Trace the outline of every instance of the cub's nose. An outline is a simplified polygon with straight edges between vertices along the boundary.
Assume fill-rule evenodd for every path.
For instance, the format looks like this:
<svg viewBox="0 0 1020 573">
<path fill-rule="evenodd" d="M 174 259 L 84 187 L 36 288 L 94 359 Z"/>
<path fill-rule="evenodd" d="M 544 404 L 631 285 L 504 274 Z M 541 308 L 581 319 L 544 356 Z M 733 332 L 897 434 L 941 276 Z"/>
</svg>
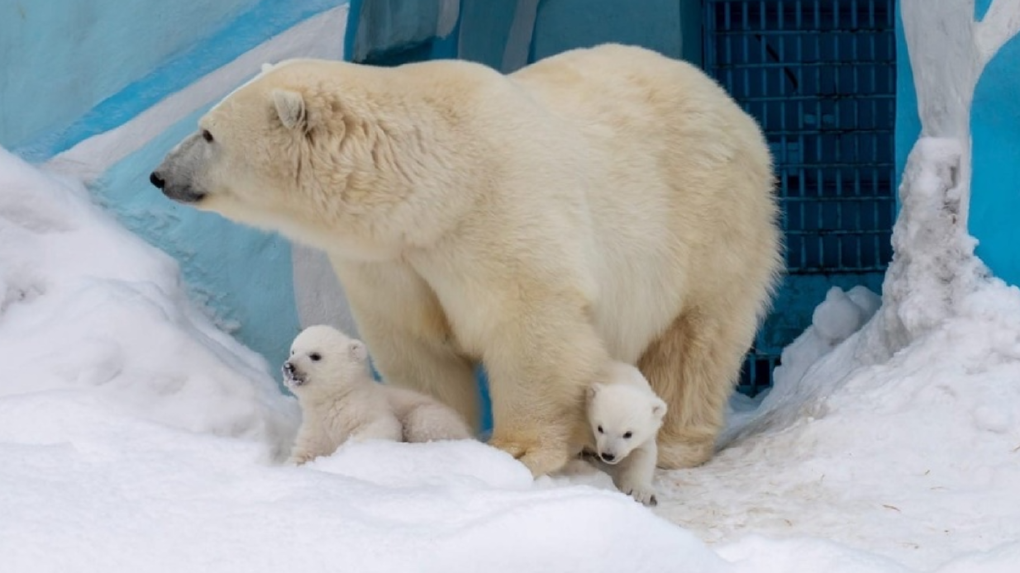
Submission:
<svg viewBox="0 0 1020 573">
<path fill-rule="evenodd" d="M 153 171 L 150 175 L 150 183 L 154 186 L 159 189 L 163 189 L 166 183 L 163 177 L 159 175 L 157 171 Z"/>
<path fill-rule="evenodd" d="M 609 462 L 613 461 L 615 459 L 615 455 L 611 453 L 603 453 L 599 455 L 604 461 Z"/>
<path fill-rule="evenodd" d="M 289 361 L 284 363 L 282 370 L 286 376 L 291 377 L 295 374 L 295 368 L 293 364 Z"/>
</svg>

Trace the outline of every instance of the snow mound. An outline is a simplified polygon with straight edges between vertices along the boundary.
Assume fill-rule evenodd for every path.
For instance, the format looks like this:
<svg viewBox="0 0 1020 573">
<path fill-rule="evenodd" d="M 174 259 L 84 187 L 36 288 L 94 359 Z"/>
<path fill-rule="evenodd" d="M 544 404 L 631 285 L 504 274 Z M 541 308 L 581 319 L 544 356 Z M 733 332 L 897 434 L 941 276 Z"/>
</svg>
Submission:
<svg viewBox="0 0 1020 573">
<path fill-rule="evenodd" d="M 121 407 L 119 412 L 194 432 L 251 439 L 272 446 L 269 453 L 276 456 L 295 430 L 296 405 L 281 397 L 262 359 L 214 327 L 208 319 L 189 304 L 174 261 L 123 229 L 91 202 L 78 183 L 45 175 L 0 149 L 0 294 L 0 359 L 6 374 L 0 389 L 0 397 L 51 392 L 64 395 L 95 396 Z M 33 424 L 74 422 L 43 417 Z"/>
<path fill-rule="evenodd" d="M 728 425 L 719 439 L 720 446 L 726 446 L 737 436 L 746 431 L 751 423 L 765 418 L 765 412 L 780 409 L 791 399 L 801 399 L 807 393 L 811 393 L 811 383 L 801 385 L 808 370 L 822 358 L 855 333 L 872 317 L 881 305 L 881 298 L 865 287 L 859 286 L 845 291 L 836 286 L 830 289 L 825 299 L 814 311 L 811 325 L 781 353 L 781 364 L 773 370 L 773 386 L 752 399 L 739 394 L 733 396 L 730 402 Z"/>
<path fill-rule="evenodd" d="M 501 451 L 473 441 L 424 444 L 369 443 L 352 445 L 300 468 L 273 463 L 286 455 L 300 418 L 295 400 L 280 393 L 264 361 L 223 333 L 189 303 L 175 262 L 123 229 L 91 202 L 81 184 L 43 174 L 0 148 L 0 359 L 5 375 L 0 382 L 0 565 L 5 573 L 57 571 L 455 571 L 660 572 L 676 570 L 677 563 L 708 573 L 728 570 L 728 565 L 689 533 L 669 523 L 614 489 L 571 484 L 568 479 L 534 481 L 524 466 Z"/>
<path fill-rule="evenodd" d="M 831 570 L 835 555 L 858 571 L 1016 571 L 1020 518 L 1020 290 L 990 277 L 973 253 L 973 240 L 962 233 L 954 217 L 951 183 L 959 146 L 947 140 L 920 141 L 911 157 L 901 190 L 903 209 L 894 229 L 895 254 L 883 290 L 883 306 L 876 311 L 871 293 L 833 290 L 815 313 L 813 325 L 783 353 L 783 367 L 776 369 L 775 386 L 756 410 L 733 416 L 726 449 L 702 469 L 671 473 L 660 514 L 697 532 L 730 561 L 755 560 L 768 553 L 777 559 L 777 571 Z M 824 539 L 826 544 L 805 544 L 809 538 Z M 782 545 L 771 545 L 765 539 L 785 539 Z"/>
<path fill-rule="evenodd" d="M 422 444 L 354 443 L 299 468 L 276 463 L 290 446 L 299 416 L 294 400 L 279 393 L 265 362 L 221 332 L 188 302 L 174 262 L 128 233 L 90 202 L 80 184 L 43 175 L 0 149 L 0 360 L 6 375 L 0 383 L 0 568 L 11 573 L 57 571 L 392 571 L 801 573 L 1014 572 L 1020 554 L 1020 290 L 988 277 L 956 223 L 950 183 L 959 145 L 939 140 L 918 143 L 904 180 L 903 211 L 894 231 L 896 253 L 880 300 L 866 289 L 831 290 L 815 312 L 811 326 L 785 351 L 774 389 L 759 401 L 736 399 L 722 450 L 705 467 L 657 474 L 660 504 L 653 513 L 614 489 L 608 477 L 578 463 L 563 475 L 532 480 L 525 467 L 504 453 L 474 441 Z"/>
</svg>

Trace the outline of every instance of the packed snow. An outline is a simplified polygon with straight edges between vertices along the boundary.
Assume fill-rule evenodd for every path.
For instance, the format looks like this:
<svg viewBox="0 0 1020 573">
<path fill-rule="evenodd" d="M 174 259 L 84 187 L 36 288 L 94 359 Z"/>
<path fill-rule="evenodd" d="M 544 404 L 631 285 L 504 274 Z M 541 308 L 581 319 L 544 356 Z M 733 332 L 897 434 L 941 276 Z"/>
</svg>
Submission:
<svg viewBox="0 0 1020 573">
<path fill-rule="evenodd" d="M 293 398 L 280 392 L 275 368 L 216 328 L 207 313 L 190 302 L 175 262 L 128 232 L 94 204 L 81 183 L 42 172 L 0 149 L 0 410 L 0 569 L 6 573 L 58 571 L 161 571 L 724 572 L 1014 572 L 1020 557 L 1020 290 L 983 276 L 967 239 L 955 236 L 933 244 L 924 231 L 942 213 L 925 209 L 940 192 L 938 175 L 956 150 L 935 140 L 915 153 L 906 178 L 931 194 L 907 198 L 896 231 L 897 256 L 881 297 L 862 288 L 831 291 L 815 312 L 813 325 L 785 351 L 774 389 L 758 402 L 736 396 L 719 455 L 702 468 L 657 474 L 660 505 L 650 510 L 613 489 L 607 477 L 579 464 L 564 475 L 533 480 L 521 463 L 474 440 L 428 444 L 370 443 L 350 445 L 300 468 L 282 463 L 301 416 Z"/>
</svg>

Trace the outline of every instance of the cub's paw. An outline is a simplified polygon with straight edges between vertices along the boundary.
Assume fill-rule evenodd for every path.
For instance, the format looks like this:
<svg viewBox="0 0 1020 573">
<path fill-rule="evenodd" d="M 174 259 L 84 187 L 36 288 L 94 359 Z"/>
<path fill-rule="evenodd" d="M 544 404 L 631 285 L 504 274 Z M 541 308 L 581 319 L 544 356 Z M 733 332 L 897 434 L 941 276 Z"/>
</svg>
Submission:
<svg viewBox="0 0 1020 573">
<path fill-rule="evenodd" d="M 619 488 L 621 492 L 625 493 L 644 505 L 652 507 L 657 505 L 657 501 L 655 489 L 651 484 L 622 483 Z"/>
<path fill-rule="evenodd" d="M 307 453 L 296 453 L 291 455 L 288 459 L 286 463 L 288 465 L 295 465 L 299 466 L 304 464 L 314 459 L 317 456 Z"/>
</svg>

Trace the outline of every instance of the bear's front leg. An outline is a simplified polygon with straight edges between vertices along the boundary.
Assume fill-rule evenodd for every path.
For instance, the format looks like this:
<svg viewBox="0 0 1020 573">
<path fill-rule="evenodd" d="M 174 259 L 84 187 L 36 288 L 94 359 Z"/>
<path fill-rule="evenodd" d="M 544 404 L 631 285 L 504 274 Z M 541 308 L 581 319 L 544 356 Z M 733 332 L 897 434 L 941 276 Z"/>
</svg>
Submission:
<svg viewBox="0 0 1020 573">
<path fill-rule="evenodd" d="M 657 457 L 657 447 L 653 441 L 632 451 L 625 459 L 620 462 L 613 472 L 614 483 L 620 491 L 631 496 L 644 505 L 653 506 L 657 505 L 656 493 L 653 483 Z"/>
<path fill-rule="evenodd" d="M 454 409 L 475 434 L 481 425 L 480 398 L 473 364 L 458 353 L 451 343 L 453 337 L 445 315 L 433 291 L 415 271 L 405 264 L 394 262 L 364 263 L 331 257 L 331 261 L 343 285 L 361 337 L 367 345 L 373 363 L 387 384 L 427 393 Z"/>
<path fill-rule="evenodd" d="M 603 375 L 608 358 L 602 343 L 589 323 L 582 308 L 571 309 L 569 302 L 559 300 L 559 304 L 533 305 L 530 313 L 514 315 L 513 324 L 499 328 L 484 352 L 484 360 L 489 376 L 494 426 L 490 444 L 506 451 L 526 465 L 535 477 L 560 470 L 578 449 L 588 430 L 584 413 L 584 397 L 587 386 Z"/>
</svg>

